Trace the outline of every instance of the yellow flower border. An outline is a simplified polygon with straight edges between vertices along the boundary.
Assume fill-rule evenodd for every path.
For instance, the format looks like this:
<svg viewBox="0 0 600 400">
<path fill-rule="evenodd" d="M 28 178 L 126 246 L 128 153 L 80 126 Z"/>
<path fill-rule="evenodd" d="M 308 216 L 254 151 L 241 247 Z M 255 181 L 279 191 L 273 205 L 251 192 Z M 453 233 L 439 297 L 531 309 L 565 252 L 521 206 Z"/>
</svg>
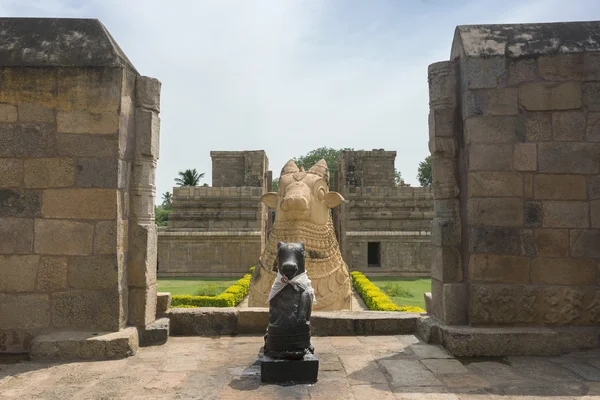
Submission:
<svg viewBox="0 0 600 400">
<path fill-rule="evenodd" d="M 370 310 L 377 311 L 390 311 L 413 312 L 426 312 L 421 307 L 415 306 L 399 306 L 396 304 L 384 293 L 375 285 L 362 273 L 357 271 L 350 272 L 354 287 L 360 295 Z"/>
<path fill-rule="evenodd" d="M 215 296 L 204 296 L 178 295 L 172 296 L 171 308 L 186 308 L 209 307 L 235 307 L 241 302 L 248 293 L 252 272 L 255 267 L 251 267 L 249 273 L 239 280 L 234 284 L 226 289 L 223 293 Z"/>
</svg>

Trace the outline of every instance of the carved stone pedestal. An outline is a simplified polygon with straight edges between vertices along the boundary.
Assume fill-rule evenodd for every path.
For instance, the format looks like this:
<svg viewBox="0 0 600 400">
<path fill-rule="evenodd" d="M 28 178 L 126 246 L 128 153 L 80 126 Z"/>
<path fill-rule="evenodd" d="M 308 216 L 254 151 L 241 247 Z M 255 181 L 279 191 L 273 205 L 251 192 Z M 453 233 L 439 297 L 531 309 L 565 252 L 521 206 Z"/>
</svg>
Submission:
<svg viewBox="0 0 600 400">
<path fill-rule="evenodd" d="M 303 359 L 298 360 L 276 359 L 265 356 L 261 357 L 261 382 L 266 383 L 315 383 L 317 380 L 319 364 L 318 358 L 312 354 L 306 354 Z"/>
</svg>

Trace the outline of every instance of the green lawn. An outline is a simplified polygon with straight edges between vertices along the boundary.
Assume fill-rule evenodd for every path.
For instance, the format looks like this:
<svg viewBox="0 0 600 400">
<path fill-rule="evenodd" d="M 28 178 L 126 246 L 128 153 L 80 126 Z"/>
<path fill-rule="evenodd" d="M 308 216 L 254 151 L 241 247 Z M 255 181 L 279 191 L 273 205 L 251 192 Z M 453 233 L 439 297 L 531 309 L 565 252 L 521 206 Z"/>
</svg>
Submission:
<svg viewBox="0 0 600 400">
<path fill-rule="evenodd" d="M 392 299 L 397 304 L 401 306 L 405 305 L 410 306 L 418 306 L 425 309 L 424 298 L 423 293 L 431 291 L 431 278 L 403 277 L 391 277 L 379 276 L 377 277 L 368 277 L 370 281 L 378 287 Z"/>
<path fill-rule="evenodd" d="M 238 279 L 233 278 L 211 277 L 173 277 L 169 278 L 158 278 L 158 291 L 163 292 L 169 292 L 173 295 L 207 295 L 214 296 L 221 293 L 230 286 L 234 284 Z"/>
</svg>

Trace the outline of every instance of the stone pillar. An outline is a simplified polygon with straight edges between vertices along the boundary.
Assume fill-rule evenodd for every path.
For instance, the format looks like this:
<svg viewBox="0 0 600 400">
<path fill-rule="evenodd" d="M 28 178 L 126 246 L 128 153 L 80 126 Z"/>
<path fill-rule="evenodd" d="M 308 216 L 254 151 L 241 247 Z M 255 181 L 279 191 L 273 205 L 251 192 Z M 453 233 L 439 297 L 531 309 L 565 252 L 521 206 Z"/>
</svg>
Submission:
<svg viewBox="0 0 600 400">
<path fill-rule="evenodd" d="M 467 322 L 467 290 L 462 267 L 461 252 L 461 228 L 457 154 L 460 124 L 457 120 L 458 110 L 457 92 L 458 64 L 452 61 L 434 63 L 429 66 L 428 74 L 430 101 L 429 128 L 429 148 L 432 155 L 432 171 L 434 199 L 434 217 L 431 228 L 432 258 L 432 285 L 433 313 L 443 322 L 449 324 L 463 324 Z"/>
<path fill-rule="evenodd" d="M 137 75 L 135 83 L 135 149 L 132 170 L 132 179 L 130 189 L 130 226 L 129 237 L 130 249 L 128 283 L 129 287 L 129 323 L 138 326 L 145 326 L 155 320 L 157 292 L 156 288 L 157 266 L 157 230 L 155 222 L 154 208 L 156 191 L 155 184 L 155 174 L 156 164 L 159 154 L 159 140 L 160 122 L 158 114 L 160 110 L 160 95 L 161 83 L 156 79 Z"/>
</svg>

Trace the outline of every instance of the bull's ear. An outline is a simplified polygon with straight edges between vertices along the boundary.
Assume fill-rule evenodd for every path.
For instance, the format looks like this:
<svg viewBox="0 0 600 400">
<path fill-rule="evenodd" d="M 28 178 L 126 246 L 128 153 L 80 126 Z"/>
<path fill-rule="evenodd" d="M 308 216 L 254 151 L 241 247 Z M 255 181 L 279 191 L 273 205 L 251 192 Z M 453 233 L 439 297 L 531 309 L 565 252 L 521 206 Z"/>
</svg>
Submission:
<svg viewBox="0 0 600 400">
<path fill-rule="evenodd" d="M 328 208 L 334 208 L 341 204 L 341 203 L 345 201 L 345 200 L 342 195 L 336 192 L 330 191 L 325 196 L 325 201 Z"/>
<path fill-rule="evenodd" d="M 261 201 L 270 208 L 275 209 L 277 208 L 277 204 L 278 194 L 275 192 L 270 192 L 263 194 L 261 197 Z"/>
</svg>

